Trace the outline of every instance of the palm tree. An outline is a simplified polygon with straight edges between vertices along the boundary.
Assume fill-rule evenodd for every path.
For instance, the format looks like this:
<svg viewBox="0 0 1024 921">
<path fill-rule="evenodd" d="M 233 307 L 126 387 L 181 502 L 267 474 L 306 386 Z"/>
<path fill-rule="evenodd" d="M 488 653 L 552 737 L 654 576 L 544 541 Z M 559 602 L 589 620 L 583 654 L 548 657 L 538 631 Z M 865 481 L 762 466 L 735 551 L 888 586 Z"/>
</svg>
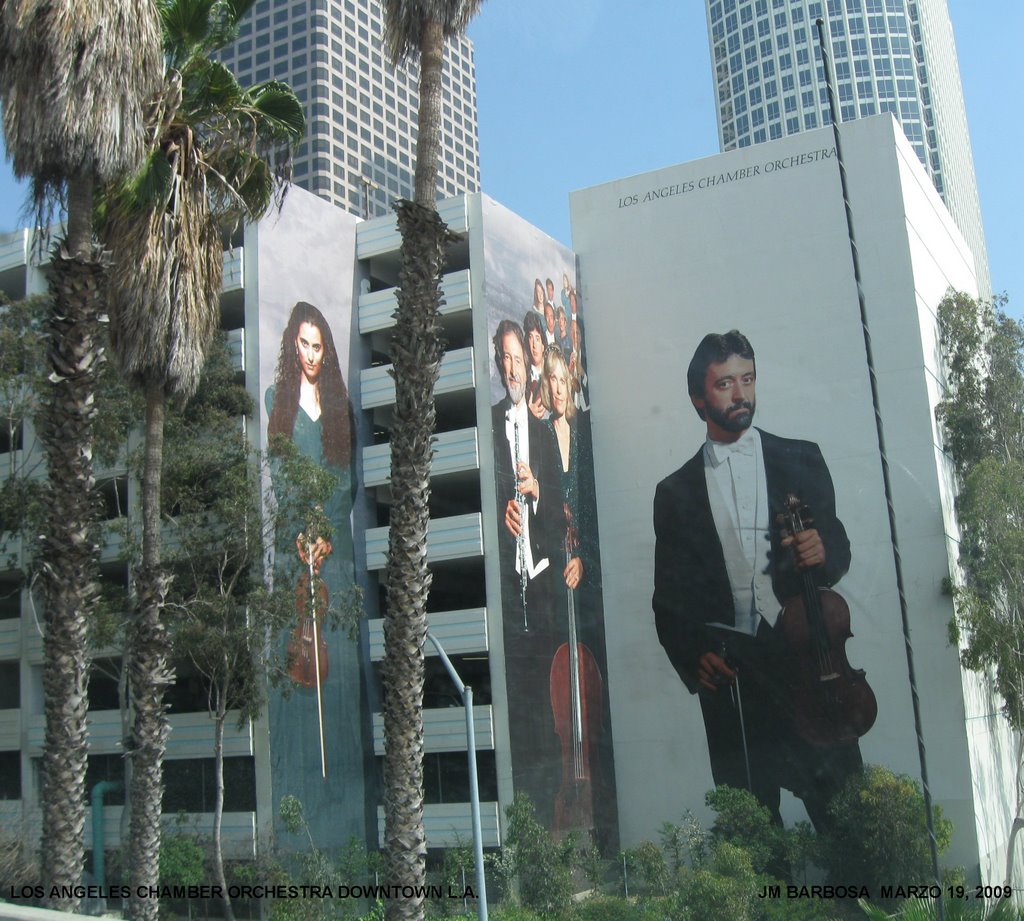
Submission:
<svg viewBox="0 0 1024 921">
<path fill-rule="evenodd" d="M 440 283 L 447 229 L 436 210 L 437 165 L 440 152 L 443 53 L 445 41 L 462 33 L 480 5 L 480 0 L 384 0 L 384 19 L 389 50 L 396 63 L 418 54 L 420 63 L 418 123 L 414 201 L 396 204 L 402 241 L 402 263 L 392 352 L 396 397 L 391 439 L 391 487 L 394 500 L 391 512 L 386 580 L 385 655 L 383 664 L 385 753 L 384 762 L 385 856 L 389 883 L 424 891 L 426 843 L 423 822 L 423 724 L 424 646 L 427 626 L 426 603 L 432 577 L 426 563 L 426 532 L 429 519 L 430 473 L 435 412 L 433 394 L 443 352 L 439 323 Z M 423 897 L 388 902 L 388 919 L 423 919 Z"/>
<path fill-rule="evenodd" d="M 941 917 L 949 921 L 1015 921 L 1019 916 L 1013 901 L 1009 898 L 989 903 L 972 900 L 968 898 L 943 898 Z M 872 905 L 862 898 L 858 904 L 869 921 L 939 921 L 940 917 L 937 899 L 916 898 L 904 901 L 894 915 L 890 914 L 880 907 Z"/>
<path fill-rule="evenodd" d="M 93 576 L 98 549 L 88 527 L 94 516 L 92 460 L 95 377 L 103 355 L 101 332 L 103 256 L 92 237 L 93 186 L 112 181 L 137 168 L 144 151 L 143 112 L 145 99 L 158 83 L 160 71 L 159 21 L 153 0 L 108 0 L 98 3 L 69 0 L 3 0 L 0 4 L 0 96 L 6 145 L 17 177 L 29 177 L 38 216 L 46 217 L 60 198 L 66 200 L 67 222 L 63 241 L 53 254 L 51 284 L 53 309 L 48 322 L 48 358 L 52 371 L 42 436 L 47 457 L 49 523 L 41 543 L 41 566 L 45 613 L 43 686 L 46 727 L 42 771 L 42 875 L 51 885 L 72 886 L 80 881 L 84 855 L 87 681 L 87 626 L 96 596 Z M 73 895 L 49 901 L 52 906 L 77 912 L 80 899 Z"/>
<path fill-rule="evenodd" d="M 222 279 L 222 233 L 243 218 L 257 221 L 283 193 L 292 151 L 305 133 L 301 103 L 286 85 L 269 81 L 244 90 L 226 67 L 209 56 L 235 38 L 239 22 L 256 0 L 158 0 L 164 31 L 166 70 L 163 94 L 152 112 L 150 152 L 139 174 L 110 193 L 104 217 L 104 236 L 118 260 L 110 282 L 111 342 L 126 375 L 144 392 L 146 404 L 145 453 L 142 488 L 142 560 L 134 576 L 137 601 L 127 636 L 133 724 L 127 751 L 131 760 L 130 886 L 134 898 L 139 888 L 157 884 L 158 875 L 163 756 L 168 728 L 163 702 L 164 689 L 170 680 L 169 639 L 161 614 L 167 583 L 161 568 L 161 474 L 165 408 L 170 397 L 188 398 L 194 393 L 219 319 L 219 295 Z M 157 900 L 132 899 L 132 918 L 156 918 Z"/>
</svg>

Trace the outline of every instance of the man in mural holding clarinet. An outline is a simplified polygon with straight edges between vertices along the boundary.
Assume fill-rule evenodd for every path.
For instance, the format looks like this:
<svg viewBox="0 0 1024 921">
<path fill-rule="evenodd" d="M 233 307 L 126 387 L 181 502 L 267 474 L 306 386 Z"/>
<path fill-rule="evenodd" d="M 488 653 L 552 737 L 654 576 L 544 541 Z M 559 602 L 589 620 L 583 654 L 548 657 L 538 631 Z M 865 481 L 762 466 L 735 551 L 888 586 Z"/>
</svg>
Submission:
<svg viewBox="0 0 1024 921">
<path fill-rule="evenodd" d="M 559 631 L 566 621 L 565 586 L 561 583 L 566 525 L 560 481 L 561 463 L 552 431 L 529 411 L 526 396 L 529 372 L 522 326 L 506 318 L 499 323 L 493 339 L 494 357 L 507 396 L 492 407 L 505 658 L 508 671 L 510 739 L 513 756 L 513 776 L 516 790 L 530 794 L 541 822 L 550 827 L 553 795 L 558 786 L 558 745 L 547 691 L 552 657 L 563 638 Z"/>
<path fill-rule="evenodd" d="M 780 791 L 784 787 L 801 799 L 817 831 L 828 828 L 827 802 L 862 764 L 857 738 L 866 728 L 849 729 L 833 679 L 841 669 L 829 664 L 807 682 L 814 696 L 824 688 L 825 700 L 800 701 L 799 663 L 791 625 L 801 614 L 801 598 L 807 598 L 803 635 L 830 617 L 811 612 L 827 588 L 848 572 L 851 556 L 846 532 L 836 513 L 832 479 L 817 444 L 780 437 L 754 428 L 756 369 L 753 349 L 745 336 L 735 330 L 703 337 L 686 372 L 689 397 L 707 429 L 706 441 L 694 457 L 658 485 L 654 501 L 655 551 L 654 614 L 660 641 L 687 689 L 700 697 L 715 784 L 750 789 L 781 826 Z M 871 690 L 847 663 L 855 694 Z M 785 524 L 787 511 L 796 516 Z"/>
</svg>

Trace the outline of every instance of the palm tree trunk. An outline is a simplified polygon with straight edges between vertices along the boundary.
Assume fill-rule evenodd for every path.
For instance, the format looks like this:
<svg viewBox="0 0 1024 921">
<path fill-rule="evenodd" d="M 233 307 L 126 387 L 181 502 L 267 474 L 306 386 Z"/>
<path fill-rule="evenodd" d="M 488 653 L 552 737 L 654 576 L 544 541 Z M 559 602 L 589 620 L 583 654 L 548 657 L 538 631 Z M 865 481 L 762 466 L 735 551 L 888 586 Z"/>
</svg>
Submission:
<svg viewBox="0 0 1024 921">
<path fill-rule="evenodd" d="M 150 382 L 146 386 L 146 433 L 142 491 L 143 519 L 143 544 L 141 565 L 135 576 L 136 608 L 130 628 L 130 682 L 134 719 L 129 756 L 132 760 L 130 843 L 131 860 L 129 914 L 136 921 L 156 921 L 159 904 L 156 898 L 139 898 L 139 892 L 159 884 L 160 821 L 162 794 L 162 761 L 169 729 L 163 700 L 165 687 L 173 680 L 169 668 L 169 637 L 161 616 L 167 582 L 160 570 L 161 538 L 160 491 L 166 397 L 162 384 Z"/>
<path fill-rule="evenodd" d="M 420 49 L 419 103 L 417 115 L 417 138 L 415 180 L 415 203 L 436 210 L 438 161 L 441 148 L 441 113 L 444 40 L 443 26 L 440 22 L 430 21 L 424 23 Z"/>
<path fill-rule="evenodd" d="M 385 756 L 384 761 L 385 855 L 389 884 L 411 888 L 421 895 L 387 901 L 387 920 L 423 919 L 426 842 L 423 820 L 423 721 L 424 648 L 427 627 L 426 604 L 432 576 L 426 563 L 426 534 L 429 521 L 430 473 L 435 413 L 433 393 L 444 348 L 440 338 L 439 309 L 441 302 L 440 283 L 447 229 L 436 210 L 444 38 L 442 23 L 426 22 L 420 46 L 420 78 L 414 203 L 399 202 L 396 207 L 403 246 L 393 351 L 396 400 L 391 439 L 393 504 L 390 519 L 385 622 L 384 695 Z"/>
<path fill-rule="evenodd" d="M 92 206 L 92 177 L 79 177 L 68 185 L 69 220 L 66 238 L 53 257 L 50 287 L 53 301 L 48 322 L 48 357 L 52 371 L 41 435 L 48 463 L 48 524 L 41 546 L 42 584 L 45 603 L 43 686 L 46 726 L 42 765 L 42 876 L 50 886 L 74 886 L 80 882 L 84 862 L 85 778 L 87 759 L 86 729 L 88 669 L 87 627 L 96 598 L 95 570 L 98 551 L 91 525 L 96 521 L 92 461 L 95 380 L 103 355 L 101 335 L 102 289 L 105 266 L 100 250 L 93 246 L 90 225 Z M 48 899 L 48 906 L 67 911 L 78 911 L 79 897 Z"/>
<path fill-rule="evenodd" d="M 224 918 L 228 921 L 234 921 L 233 909 L 225 876 L 222 843 L 222 826 L 224 803 L 224 785 L 223 768 L 224 762 L 223 745 L 226 716 L 226 703 L 223 693 L 218 691 L 218 695 L 215 720 L 215 803 L 212 834 L 214 871 L 215 883 L 221 887 Z"/>
<path fill-rule="evenodd" d="M 425 882 L 426 843 L 423 822 L 423 738 L 422 705 L 424 677 L 423 649 L 427 630 L 426 603 L 432 577 L 426 563 L 426 535 L 429 518 L 430 472 L 435 412 L 433 393 L 443 351 L 439 330 L 440 281 L 447 229 L 433 208 L 402 201 L 396 207 L 402 240 L 402 260 L 393 351 L 396 400 L 391 441 L 392 462 L 391 483 L 394 500 L 390 520 L 385 622 L 384 697 L 385 756 L 384 763 L 385 849 L 389 885 L 411 886 L 420 893 Z M 423 918 L 423 896 L 388 901 L 386 911 L 388 920 Z"/>
</svg>

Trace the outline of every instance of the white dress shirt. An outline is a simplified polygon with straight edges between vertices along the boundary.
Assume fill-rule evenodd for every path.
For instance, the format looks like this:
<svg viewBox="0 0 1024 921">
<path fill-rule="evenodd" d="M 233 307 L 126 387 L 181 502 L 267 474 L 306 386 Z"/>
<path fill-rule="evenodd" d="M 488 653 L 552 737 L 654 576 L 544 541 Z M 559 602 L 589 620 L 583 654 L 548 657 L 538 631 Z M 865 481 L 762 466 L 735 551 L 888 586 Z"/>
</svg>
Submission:
<svg viewBox="0 0 1024 921">
<path fill-rule="evenodd" d="M 509 449 L 514 481 L 518 479 L 517 460 L 529 464 L 530 453 L 529 444 L 529 428 L 528 421 L 529 415 L 526 398 L 506 410 L 505 433 Z M 533 560 L 529 529 L 530 517 L 524 505 L 520 539 L 526 568 L 527 578 L 534 578 L 548 567 L 550 561 L 546 558 L 538 561 Z M 540 500 L 532 497 L 528 499 L 535 514 Z M 520 573 L 520 553 L 516 555 L 516 571 Z M 518 444 L 518 459 L 515 453 Z"/>
<path fill-rule="evenodd" d="M 733 443 L 722 443 L 707 439 L 704 449 L 705 475 L 712 514 L 722 546 L 734 604 L 735 624 L 714 624 L 755 636 L 762 618 L 773 626 L 780 611 L 772 586 L 768 557 L 770 546 L 770 521 L 763 453 L 759 433 L 751 426 Z"/>
</svg>

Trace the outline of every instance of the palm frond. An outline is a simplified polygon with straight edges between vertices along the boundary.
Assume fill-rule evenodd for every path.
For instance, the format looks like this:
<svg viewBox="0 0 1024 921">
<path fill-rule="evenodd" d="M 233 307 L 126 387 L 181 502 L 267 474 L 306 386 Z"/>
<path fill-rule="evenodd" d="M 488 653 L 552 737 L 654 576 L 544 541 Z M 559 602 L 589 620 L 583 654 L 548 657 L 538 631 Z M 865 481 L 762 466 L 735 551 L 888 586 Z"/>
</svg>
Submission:
<svg viewBox="0 0 1024 921">
<path fill-rule="evenodd" d="M 482 0 L 382 0 L 385 28 L 385 38 L 390 57 L 396 64 L 419 51 L 423 27 L 428 22 L 440 22 L 445 39 L 461 34 L 480 7 Z"/>
<path fill-rule="evenodd" d="M 285 188 L 274 180 L 275 178 L 265 160 L 255 158 L 245 180 L 238 187 L 238 195 L 243 205 L 245 211 L 248 215 L 261 216 L 266 212 L 274 201 L 275 188 Z"/>
<path fill-rule="evenodd" d="M 159 7 L 163 30 L 163 43 L 169 66 L 180 69 L 184 65 L 194 49 L 201 47 L 207 39 L 211 26 L 211 13 L 218 0 L 159 0 Z"/>
<path fill-rule="evenodd" d="M 163 72 L 160 53 L 160 22 L 153 0 L 106 0 L 102 3 L 84 3 L 79 0 L 6 0 L 0 8 L 3 62 L 0 66 L 0 97 L 7 148 L 17 177 L 33 176 L 40 195 L 59 186 L 66 177 L 92 175 L 102 182 L 113 181 L 136 168 L 144 153 L 144 100 L 158 87 Z"/>
<path fill-rule="evenodd" d="M 183 85 L 183 106 L 189 113 L 189 120 L 195 124 L 210 116 L 230 111 L 244 102 L 245 93 L 232 72 L 222 63 L 206 58 L 195 58 L 182 73 Z"/>
<path fill-rule="evenodd" d="M 251 105 L 261 116 L 259 120 L 261 131 L 274 134 L 274 141 L 288 141 L 294 144 L 300 143 L 305 133 L 305 118 L 301 104 L 290 87 L 286 84 L 276 81 L 254 85 L 248 90 L 248 98 Z"/>
<path fill-rule="evenodd" d="M 166 205 L 172 189 L 174 174 L 171 164 L 162 150 L 156 148 L 148 154 L 140 170 L 132 177 L 122 184 L 119 195 L 123 199 L 124 205 L 128 210 L 138 213 L 146 210 L 159 209 Z"/>
<path fill-rule="evenodd" d="M 203 51 L 208 52 L 222 48 L 237 38 L 240 21 L 251 9 L 255 5 L 255 0 L 219 0 L 213 14 L 213 25 Z"/>
<path fill-rule="evenodd" d="M 140 383 L 161 382 L 169 392 L 189 396 L 197 386 L 208 343 L 212 340 L 219 313 L 218 297 L 222 273 L 222 261 L 219 225 L 209 212 L 203 183 L 183 183 L 177 175 L 171 206 L 140 215 L 114 208 L 107 222 L 107 240 L 118 258 L 111 272 L 108 300 L 111 322 L 111 341 L 125 374 Z"/>
<path fill-rule="evenodd" d="M 283 192 L 283 181 L 290 176 L 291 151 L 305 133 L 302 106 L 288 86 L 275 80 L 244 90 L 226 66 L 207 57 L 206 51 L 233 28 L 252 5 L 252 0 L 159 0 L 168 34 L 164 44 L 170 49 L 165 91 L 152 114 L 152 148 L 142 170 L 113 193 L 106 209 L 106 240 L 117 258 L 110 288 L 111 339 L 125 372 L 139 383 L 162 382 L 169 392 L 188 395 L 194 391 L 216 321 L 222 268 L 220 229 L 243 218 L 259 219 Z"/>
</svg>

